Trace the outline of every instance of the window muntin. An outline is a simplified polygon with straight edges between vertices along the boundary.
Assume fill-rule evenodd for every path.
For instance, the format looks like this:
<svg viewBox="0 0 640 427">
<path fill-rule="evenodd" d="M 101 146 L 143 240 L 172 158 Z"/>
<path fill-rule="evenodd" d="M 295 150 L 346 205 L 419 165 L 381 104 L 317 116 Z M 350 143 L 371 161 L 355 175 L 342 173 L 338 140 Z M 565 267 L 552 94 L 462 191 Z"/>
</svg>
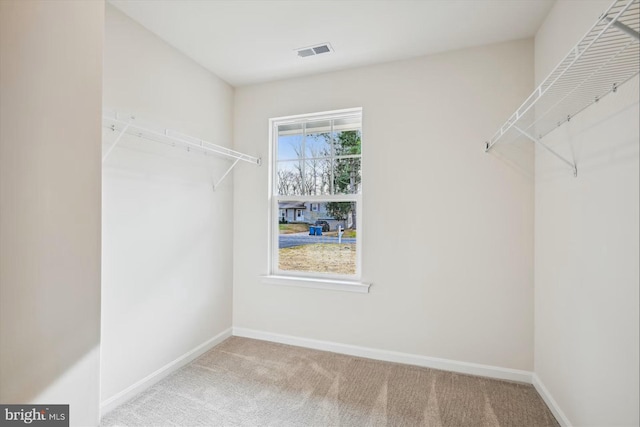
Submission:
<svg viewBox="0 0 640 427">
<path fill-rule="evenodd" d="M 271 120 L 272 128 L 273 177 L 271 193 L 272 204 L 271 273 L 300 276 L 341 278 L 356 279 L 360 277 L 361 246 L 358 231 L 360 225 L 362 184 L 361 161 L 362 134 L 361 129 L 362 114 L 360 108 L 336 112 Z"/>
</svg>

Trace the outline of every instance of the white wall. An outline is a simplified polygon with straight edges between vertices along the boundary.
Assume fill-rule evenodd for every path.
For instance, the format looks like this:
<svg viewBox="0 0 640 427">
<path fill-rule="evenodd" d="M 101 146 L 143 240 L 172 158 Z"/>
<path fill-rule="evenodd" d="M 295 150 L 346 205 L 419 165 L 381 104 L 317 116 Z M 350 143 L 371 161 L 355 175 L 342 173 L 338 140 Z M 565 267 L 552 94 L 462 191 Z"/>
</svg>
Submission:
<svg viewBox="0 0 640 427">
<path fill-rule="evenodd" d="M 231 327 L 232 291 L 232 180 L 227 181 L 214 193 L 211 186 L 212 176 L 220 177 L 230 162 L 226 160 L 205 158 L 202 154 L 191 153 L 127 135 L 120 146 L 114 150 L 103 165 L 103 270 L 102 401 L 108 400 L 138 381 Z M 231 124 L 233 88 L 168 45 L 110 5 L 106 6 L 106 20 L 104 84 L 104 107 L 133 113 L 151 122 L 223 145 L 229 145 L 232 139 Z M 107 130 L 106 141 L 111 142 L 115 136 Z"/>
<path fill-rule="evenodd" d="M 0 401 L 4 403 L 51 403 L 70 404 L 71 425 L 97 425 L 99 397 L 100 285 L 100 160 L 101 138 L 100 131 L 104 5 L 102 1 L 0 1 L 0 355 Z"/>
<path fill-rule="evenodd" d="M 546 142 L 567 156 L 575 153 L 578 170 L 577 179 L 556 159 L 544 152 L 536 152 L 535 226 L 535 371 L 570 422 L 580 426 L 639 425 L 639 312 L 638 307 L 639 211 L 639 134 L 638 81 L 637 77 L 545 138 Z M 535 43 L 536 81 L 541 81 L 583 35 L 610 4 L 610 0 L 576 2 L 558 1 L 537 34 Z"/>
<path fill-rule="evenodd" d="M 483 144 L 533 89 L 533 42 L 525 40 L 464 50 L 381 65 L 236 89 L 234 121 L 235 148 L 268 158 L 268 118 L 363 106 L 363 223 L 360 231 L 363 241 L 363 279 L 373 283 L 369 295 L 261 284 L 259 276 L 267 273 L 268 165 L 235 173 L 234 192 L 234 326 L 355 345 L 526 370 L 533 368 L 533 205 L 533 151 L 517 150 L 502 156 L 483 153 Z"/>
</svg>

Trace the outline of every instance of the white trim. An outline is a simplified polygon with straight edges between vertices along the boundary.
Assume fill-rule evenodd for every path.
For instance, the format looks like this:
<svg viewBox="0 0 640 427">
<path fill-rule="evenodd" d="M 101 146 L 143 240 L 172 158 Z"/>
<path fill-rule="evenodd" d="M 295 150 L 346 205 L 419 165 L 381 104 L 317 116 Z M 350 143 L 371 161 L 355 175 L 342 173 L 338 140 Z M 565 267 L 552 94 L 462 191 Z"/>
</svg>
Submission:
<svg viewBox="0 0 640 427">
<path fill-rule="evenodd" d="M 301 122 L 315 121 L 332 118 L 336 115 L 351 115 L 356 116 L 362 113 L 363 107 L 355 107 L 336 110 L 331 110 L 322 112 L 308 113 L 295 115 L 283 116 L 270 119 L 270 123 L 277 122 L 281 124 L 289 124 Z"/>
<path fill-rule="evenodd" d="M 101 417 L 146 389 L 152 386 L 172 373 L 176 371 L 228 338 L 232 335 L 232 328 L 228 328 L 219 334 L 215 336 L 152 373 L 113 396 L 100 403 L 100 413 Z"/>
<path fill-rule="evenodd" d="M 532 379 L 532 383 L 535 388 L 551 411 L 558 422 L 562 427 L 571 427 L 572 425 L 568 418 L 560 408 L 560 407 L 546 387 L 544 385 L 537 374 L 533 372 Z M 234 330 L 235 333 L 235 327 Z"/>
<path fill-rule="evenodd" d="M 363 293 L 368 293 L 371 284 L 362 282 L 341 280 L 319 278 L 315 277 L 285 276 L 281 275 L 265 275 L 259 277 L 264 284 L 290 286 L 320 289 L 324 289 Z"/>
<path fill-rule="evenodd" d="M 328 202 L 349 202 L 354 201 L 360 203 L 362 198 L 360 193 L 355 194 L 326 195 L 314 195 L 310 196 L 306 195 L 274 195 L 273 197 L 279 202 L 307 202 L 315 204 L 320 204 Z"/>
<path fill-rule="evenodd" d="M 351 345 L 279 334 L 238 327 L 233 327 L 233 335 L 308 348 L 366 358 L 397 363 L 406 364 L 491 378 L 514 381 L 530 384 L 532 383 L 532 373 L 528 371 L 493 366 L 433 357 Z"/>
</svg>

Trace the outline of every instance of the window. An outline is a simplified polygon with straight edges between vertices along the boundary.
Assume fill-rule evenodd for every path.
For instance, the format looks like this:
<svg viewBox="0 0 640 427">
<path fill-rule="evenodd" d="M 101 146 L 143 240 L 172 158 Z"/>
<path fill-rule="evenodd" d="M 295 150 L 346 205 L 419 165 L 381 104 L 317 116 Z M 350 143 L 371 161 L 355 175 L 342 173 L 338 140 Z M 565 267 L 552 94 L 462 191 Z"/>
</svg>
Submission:
<svg viewBox="0 0 640 427">
<path fill-rule="evenodd" d="M 271 119 L 272 176 L 271 185 L 271 275 L 355 281 L 360 279 L 361 249 L 359 231 L 361 227 L 362 209 L 361 201 L 362 191 L 361 157 L 362 143 L 362 109 L 352 109 L 326 113 Z"/>
</svg>

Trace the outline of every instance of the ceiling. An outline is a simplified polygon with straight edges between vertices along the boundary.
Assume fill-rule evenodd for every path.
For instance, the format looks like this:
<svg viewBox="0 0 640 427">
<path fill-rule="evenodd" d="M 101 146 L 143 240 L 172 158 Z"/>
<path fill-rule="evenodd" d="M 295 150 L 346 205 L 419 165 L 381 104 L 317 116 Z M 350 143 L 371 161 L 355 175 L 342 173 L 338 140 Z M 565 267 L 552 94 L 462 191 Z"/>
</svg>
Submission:
<svg viewBox="0 0 640 427">
<path fill-rule="evenodd" d="M 112 4 L 167 42 L 233 86 L 239 86 L 409 58 L 433 53 L 530 37 L 534 35 L 553 4 L 554 0 L 188 0 L 109 0 Z M 333 46 L 334 53 L 302 58 L 297 56 L 295 49 L 327 42 Z"/>
</svg>

